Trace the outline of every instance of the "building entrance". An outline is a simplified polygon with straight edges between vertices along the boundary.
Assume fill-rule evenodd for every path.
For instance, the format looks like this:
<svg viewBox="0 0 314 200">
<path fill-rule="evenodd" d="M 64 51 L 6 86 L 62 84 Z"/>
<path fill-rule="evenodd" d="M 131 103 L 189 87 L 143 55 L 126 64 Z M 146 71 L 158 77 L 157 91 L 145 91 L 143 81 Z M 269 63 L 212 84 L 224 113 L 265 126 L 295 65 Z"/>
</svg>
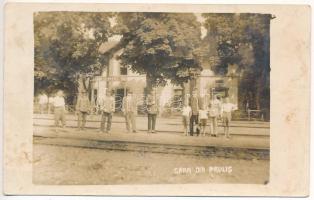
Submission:
<svg viewBox="0 0 314 200">
<path fill-rule="evenodd" d="M 124 88 L 119 88 L 115 90 L 115 112 L 122 112 L 122 108 L 123 100 L 124 96 L 126 95 L 128 90 Z"/>
</svg>

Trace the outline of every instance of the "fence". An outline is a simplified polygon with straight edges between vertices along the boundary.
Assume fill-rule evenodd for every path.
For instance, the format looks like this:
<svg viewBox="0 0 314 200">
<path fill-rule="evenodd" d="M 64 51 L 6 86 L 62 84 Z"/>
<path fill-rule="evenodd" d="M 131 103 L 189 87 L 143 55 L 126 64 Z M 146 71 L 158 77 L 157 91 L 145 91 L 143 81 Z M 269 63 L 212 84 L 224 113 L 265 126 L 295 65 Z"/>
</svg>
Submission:
<svg viewBox="0 0 314 200">
<path fill-rule="evenodd" d="M 258 110 L 246 110 L 248 111 L 241 110 L 237 110 L 232 113 L 232 116 L 233 120 L 245 120 L 264 121 L 264 114 L 262 111 Z M 160 111 L 160 115 L 161 117 L 165 117 L 180 116 L 181 114 L 182 104 L 182 100 L 178 99 L 175 101 L 171 101 L 167 103 L 162 107 Z M 52 105 L 46 105 L 42 107 L 37 103 L 35 103 L 34 106 L 34 113 L 52 114 L 54 113 Z M 143 104 L 138 104 L 138 114 L 141 115 L 145 115 L 147 112 L 147 107 L 145 103 L 146 102 L 140 102 Z M 75 112 L 75 106 L 73 105 L 67 105 L 65 109 L 67 113 L 72 114 L 76 113 Z M 96 105 L 91 107 L 91 114 L 92 114 L 96 115 L 101 113 L 100 112 L 99 106 Z M 122 114 L 121 110 L 118 109 L 115 114 L 120 115 L 118 114 Z"/>
</svg>

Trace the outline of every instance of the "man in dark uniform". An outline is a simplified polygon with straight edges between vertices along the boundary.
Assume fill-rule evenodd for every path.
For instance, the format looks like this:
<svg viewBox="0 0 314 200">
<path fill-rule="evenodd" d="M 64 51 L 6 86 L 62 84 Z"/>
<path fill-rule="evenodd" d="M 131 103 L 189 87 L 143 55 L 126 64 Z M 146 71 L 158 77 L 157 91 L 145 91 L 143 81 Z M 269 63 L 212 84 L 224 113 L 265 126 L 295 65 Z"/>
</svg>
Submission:
<svg viewBox="0 0 314 200">
<path fill-rule="evenodd" d="M 159 110 L 159 102 L 156 96 L 156 92 L 157 91 L 153 90 L 148 94 L 146 102 L 147 106 L 148 120 L 148 133 L 155 133 L 155 128 L 157 115 Z"/>
<path fill-rule="evenodd" d="M 190 102 L 192 113 L 190 120 L 190 135 L 193 136 L 194 132 L 195 131 L 196 131 L 197 137 L 199 134 L 198 123 L 199 105 L 200 104 L 199 99 L 197 95 L 197 88 L 194 88 L 192 93 L 192 97 L 190 98 Z M 193 129 L 197 129 L 195 130 Z"/>
</svg>

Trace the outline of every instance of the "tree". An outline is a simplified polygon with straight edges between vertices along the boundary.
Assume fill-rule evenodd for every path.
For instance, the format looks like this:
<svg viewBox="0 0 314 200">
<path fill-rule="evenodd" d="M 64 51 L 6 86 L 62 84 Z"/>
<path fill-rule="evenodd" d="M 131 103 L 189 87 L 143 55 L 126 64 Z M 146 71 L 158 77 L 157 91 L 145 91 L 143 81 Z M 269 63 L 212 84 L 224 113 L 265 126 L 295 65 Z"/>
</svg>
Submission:
<svg viewBox="0 0 314 200">
<path fill-rule="evenodd" d="M 206 19 L 204 24 L 211 36 L 216 38 L 217 46 L 216 51 L 220 61 L 213 69 L 218 73 L 225 74 L 227 71 L 228 64 L 237 64 L 242 72 L 242 78 L 239 89 L 242 94 L 249 93 L 253 94 L 255 101 L 253 106 L 257 109 L 269 109 L 270 96 L 269 92 L 270 56 L 270 32 L 270 20 L 273 16 L 266 14 L 225 14 L 203 14 L 203 17 Z"/>
<path fill-rule="evenodd" d="M 109 18 L 112 17 L 112 13 L 95 13 L 73 12 L 40 12 L 34 14 L 34 27 L 35 55 L 34 59 L 35 65 L 34 70 L 35 94 L 43 90 L 50 93 L 58 89 L 63 89 L 68 95 L 73 97 L 77 91 L 78 84 L 77 81 L 78 74 L 86 74 L 99 72 L 103 66 L 101 62 L 101 56 L 98 50 L 101 44 L 107 41 L 111 33 Z"/>
<path fill-rule="evenodd" d="M 202 69 L 198 60 L 198 48 L 200 44 L 201 33 L 200 30 L 200 24 L 193 14 L 156 13 L 118 13 L 116 31 L 123 36 L 121 42 L 124 43 L 124 51 L 120 57 L 122 65 L 129 67 L 134 71 L 140 74 L 146 74 L 147 88 L 149 92 L 153 86 L 164 86 L 169 79 L 171 83 L 179 85 L 190 80 L 189 69 Z"/>
</svg>

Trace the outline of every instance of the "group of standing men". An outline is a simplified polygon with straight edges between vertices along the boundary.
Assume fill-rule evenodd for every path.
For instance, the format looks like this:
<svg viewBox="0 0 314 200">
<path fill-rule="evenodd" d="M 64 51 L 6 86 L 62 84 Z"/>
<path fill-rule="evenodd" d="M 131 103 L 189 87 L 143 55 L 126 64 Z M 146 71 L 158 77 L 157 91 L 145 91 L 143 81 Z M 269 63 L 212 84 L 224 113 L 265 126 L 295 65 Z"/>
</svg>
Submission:
<svg viewBox="0 0 314 200">
<path fill-rule="evenodd" d="M 235 104 L 230 103 L 228 97 L 224 97 L 223 102 L 217 94 L 208 102 L 201 99 L 197 94 L 197 89 L 193 89 L 192 95 L 183 105 L 182 112 L 184 131 L 184 135 L 201 135 L 205 136 L 206 132 L 207 121 L 209 120 L 210 131 L 210 135 L 217 136 L 218 134 L 218 118 L 222 119 L 224 129 L 224 133 L 227 138 L 229 138 L 229 124 L 231 120 L 231 114 L 236 108 Z M 110 133 L 113 114 L 115 111 L 115 100 L 112 92 L 111 94 L 108 90 L 105 97 L 99 101 L 99 107 L 101 114 L 100 132 L 105 133 Z M 129 91 L 126 97 L 123 98 L 122 107 L 122 111 L 125 118 L 127 132 L 137 133 L 136 122 L 138 101 L 131 91 Z M 146 101 L 148 121 L 147 127 L 148 125 L 147 133 L 156 133 L 156 120 L 159 110 L 159 102 L 156 93 L 153 89 L 146 97 Z M 78 130 L 84 130 L 87 116 L 91 110 L 91 105 L 86 91 L 81 91 L 78 97 L 75 109 L 78 117 Z M 55 117 L 56 132 L 60 120 L 63 127 L 66 125 L 65 115 L 65 102 L 62 91 L 58 91 L 56 96 L 53 101 Z"/>
<path fill-rule="evenodd" d="M 125 118 L 127 132 L 132 133 L 130 132 L 136 133 L 137 131 L 136 124 L 136 120 L 138 105 L 137 97 L 133 96 L 133 91 L 129 91 L 126 97 L 123 98 L 122 105 L 122 111 Z M 105 98 L 99 102 L 100 110 L 102 114 L 101 121 L 101 127 L 100 131 L 102 132 L 109 133 L 111 127 L 112 115 L 115 110 L 115 102 L 114 97 L 108 91 Z M 147 95 L 146 103 L 147 107 L 148 123 L 148 133 L 155 133 L 156 118 L 159 109 L 158 108 L 156 97 L 152 91 L 151 93 Z"/>
<path fill-rule="evenodd" d="M 107 90 L 106 95 L 103 99 L 99 100 L 98 104 L 101 115 L 100 132 L 105 133 L 109 133 L 111 129 L 112 120 L 113 114 L 115 111 L 115 102 L 114 98 L 111 93 Z M 78 126 L 79 130 L 83 130 L 85 128 L 86 118 L 87 115 L 90 111 L 91 106 L 88 97 L 85 90 L 82 93 L 78 95 L 78 97 L 75 110 L 78 116 Z M 125 116 L 127 128 L 130 133 L 130 129 L 131 130 L 130 126 L 132 126 L 133 133 L 134 132 L 136 132 L 135 118 L 136 110 L 136 103 L 133 99 L 131 93 L 129 93 L 127 97 L 123 99 L 123 111 Z"/>
<path fill-rule="evenodd" d="M 138 105 L 137 97 L 133 96 L 133 91 L 129 91 L 126 97 L 123 98 L 122 107 L 122 111 L 125 118 L 126 126 L 127 131 L 135 133 L 137 132 L 136 124 L 136 120 Z M 100 111 L 102 112 L 101 127 L 101 132 L 109 132 L 111 127 L 112 114 L 115 110 L 115 104 L 114 97 L 108 93 L 107 93 L 106 97 L 100 102 Z M 148 128 L 147 133 L 155 133 L 156 131 L 155 126 L 156 128 L 156 120 L 159 109 L 158 101 L 154 92 L 154 90 L 147 95 L 146 101 L 148 121 Z M 106 126 L 105 128 L 105 124 L 107 124 Z"/>
<path fill-rule="evenodd" d="M 99 108 L 101 115 L 100 132 L 105 133 L 109 133 L 111 129 L 112 120 L 113 114 L 115 111 L 115 100 L 112 92 L 111 94 L 108 90 L 105 97 L 99 101 Z M 129 91 L 126 97 L 123 98 L 122 107 L 122 111 L 125 118 L 127 132 L 137 133 L 136 123 L 137 109 L 137 99 L 133 95 L 132 91 Z M 75 112 L 78 117 L 78 130 L 84 130 L 86 122 L 87 116 L 91 110 L 91 105 L 86 91 L 82 91 L 78 96 L 75 108 Z M 159 108 L 156 97 L 153 91 L 147 95 L 146 101 L 148 120 L 148 133 L 155 133 L 156 119 Z M 65 102 L 64 97 L 62 91 L 58 91 L 53 101 L 55 117 L 55 122 L 56 132 L 60 122 L 63 128 L 66 124 L 65 115 Z"/>
</svg>

